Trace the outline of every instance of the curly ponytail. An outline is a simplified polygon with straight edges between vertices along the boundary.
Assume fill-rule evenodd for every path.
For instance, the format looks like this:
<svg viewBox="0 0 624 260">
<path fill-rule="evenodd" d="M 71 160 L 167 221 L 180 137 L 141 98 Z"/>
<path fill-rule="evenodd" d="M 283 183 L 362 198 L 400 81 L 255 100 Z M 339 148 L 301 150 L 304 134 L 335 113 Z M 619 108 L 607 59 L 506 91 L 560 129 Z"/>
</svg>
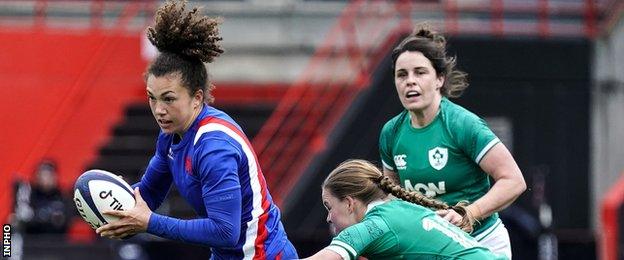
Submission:
<svg viewBox="0 0 624 260">
<path fill-rule="evenodd" d="M 214 86 L 209 82 L 207 70 L 203 62 L 211 62 L 217 57 L 224 52 L 219 43 L 222 39 L 219 35 L 218 26 L 220 20 L 201 15 L 197 7 L 188 12 L 185 11 L 187 1 L 173 1 L 169 0 L 158 9 L 155 18 L 155 26 L 147 28 L 147 36 L 150 42 L 161 52 L 147 69 L 146 76 L 153 75 L 157 77 L 173 73 L 180 73 L 182 84 L 189 90 L 191 95 L 200 90 L 204 91 L 205 103 L 211 103 L 214 99 L 210 93 Z"/>
<path fill-rule="evenodd" d="M 186 0 L 184 1 L 169 1 L 159 8 L 156 14 L 154 27 L 148 27 L 147 32 L 147 36 L 151 43 L 161 52 L 173 53 L 193 59 L 198 59 L 203 62 L 211 62 L 218 56 L 224 52 L 218 43 L 222 39 L 219 35 L 218 27 L 219 21 L 218 19 L 201 16 L 197 7 L 185 14 Z"/>
</svg>

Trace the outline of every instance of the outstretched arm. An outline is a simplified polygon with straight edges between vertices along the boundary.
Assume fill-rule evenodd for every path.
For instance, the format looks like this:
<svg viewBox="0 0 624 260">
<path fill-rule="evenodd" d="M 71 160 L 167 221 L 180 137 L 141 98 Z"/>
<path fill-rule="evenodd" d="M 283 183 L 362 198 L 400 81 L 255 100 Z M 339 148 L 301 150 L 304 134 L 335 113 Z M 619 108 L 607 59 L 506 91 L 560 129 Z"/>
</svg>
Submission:
<svg viewBox="0 0 624 260">
<path fill-rule="evenodd" d="M 337 236 L 333 238 L 331 243 L 326 247 L 307 259 L 325 259 L 340 260 L 365 259 L 360 255 L 370 247 L 387 234 L 391 237 L 392 241 L 397 241 L 396 235 L 391 231 L 386 221 L 378 216 L 373 216 L 360 222 L 350 226 L 341 231 Z M 371 233 L 370 227 L 375 227 L 375 232 Z M 388 241 L 384 241 L 383 243 L 388 243 Z M 383 252 L 375 252 L 379 254 Z"/>
</svg>

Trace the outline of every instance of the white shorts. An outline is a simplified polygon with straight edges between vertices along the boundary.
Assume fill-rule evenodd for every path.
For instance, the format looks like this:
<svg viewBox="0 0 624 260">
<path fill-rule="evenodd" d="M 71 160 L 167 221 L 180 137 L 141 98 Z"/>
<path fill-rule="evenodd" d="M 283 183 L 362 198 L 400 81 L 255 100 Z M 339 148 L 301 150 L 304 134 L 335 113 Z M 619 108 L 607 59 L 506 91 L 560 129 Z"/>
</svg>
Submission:
<svg viewBox="0 0 624 260">
<path fill-rule="evenodd" d="M 505 255 L 509 259 L 511 260 L 512 256 L 510 238 L 507 230 L 501 220 L 498 218 L 494 225 L 493 225 L 475 237 L 478 242 L 491 251 L 497 254 Z"/>
</svg>

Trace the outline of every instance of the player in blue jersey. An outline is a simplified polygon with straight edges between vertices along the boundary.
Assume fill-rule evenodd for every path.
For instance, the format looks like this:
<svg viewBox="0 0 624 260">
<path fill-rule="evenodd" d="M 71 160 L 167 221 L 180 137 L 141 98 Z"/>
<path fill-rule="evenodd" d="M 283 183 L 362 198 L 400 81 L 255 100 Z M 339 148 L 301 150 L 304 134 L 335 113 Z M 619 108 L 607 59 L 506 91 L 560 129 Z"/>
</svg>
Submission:
<svg viewBox="0 0 624 260">
<path fill-rule="evenodd" d="M 280 219 L 280 211 L 273 202 L 255 154 L 243 131 L 227 114 L 208 105 L 213 99 L 207 72 L 203 62 L 210 62 L 223 51 L 217 42 L 221 40 L 217 29 L 218 21 L 198 14 L 197 8 L 189 12 L 185 12 L 185 3 L 168 1 L 157 11 L 155 27 L 148 29 L 148 38 L 161 52 L 146 71 L 146 88 L 151 110 L 161 130 L 157 142 L 156 153 L 151 159 L 145 173 L 140 182 L 135 185 L 136 208 L 125 211 L 114 211 L 106 213 L 121 217 L 119 221 L 98 228 L 96 232 L 102 236 L 117 239 L 143 232 L 174 240 L 211 246 L 213 259 L 297 259 L 297 253 L 287 237 Z M 172 184 L 176 185 L 180 193 L 199 215 L 197 219 L 186 220 L 165 216 L 152 212 L 159 207 L 165 198 Z"/>
</svg>

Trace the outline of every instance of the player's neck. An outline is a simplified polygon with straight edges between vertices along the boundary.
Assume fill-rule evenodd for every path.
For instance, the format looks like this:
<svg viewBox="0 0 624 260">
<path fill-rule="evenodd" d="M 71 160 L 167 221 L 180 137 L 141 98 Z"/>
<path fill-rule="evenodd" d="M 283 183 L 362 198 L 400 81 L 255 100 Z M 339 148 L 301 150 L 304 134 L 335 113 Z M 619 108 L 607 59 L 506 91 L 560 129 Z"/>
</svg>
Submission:
<svg viewBox="0 0 624 260">
<path fill-rule="evenodd" d="M 421 110 L 417 111 L 409 111 L 411 118 L 410 116 L 411 125 L 415 128 L 423 128 L 430 124 L 435 118 L 439 112 L 440 108 L 441 99 L 436 99 L 432 104 L 425 108 Z"/>
<path fill-rule="evenodd" d="M 203 105 L 198 108 L 196 108 L 194 109 L 192 117 L 190 118 L 188 122 L 185 123 L 185 125 L 184 129 L 181 133 L 177 133 L 180 139 L 183 139 L 184 135 L 193 124 L 201 112 Z"/>
</svg>

